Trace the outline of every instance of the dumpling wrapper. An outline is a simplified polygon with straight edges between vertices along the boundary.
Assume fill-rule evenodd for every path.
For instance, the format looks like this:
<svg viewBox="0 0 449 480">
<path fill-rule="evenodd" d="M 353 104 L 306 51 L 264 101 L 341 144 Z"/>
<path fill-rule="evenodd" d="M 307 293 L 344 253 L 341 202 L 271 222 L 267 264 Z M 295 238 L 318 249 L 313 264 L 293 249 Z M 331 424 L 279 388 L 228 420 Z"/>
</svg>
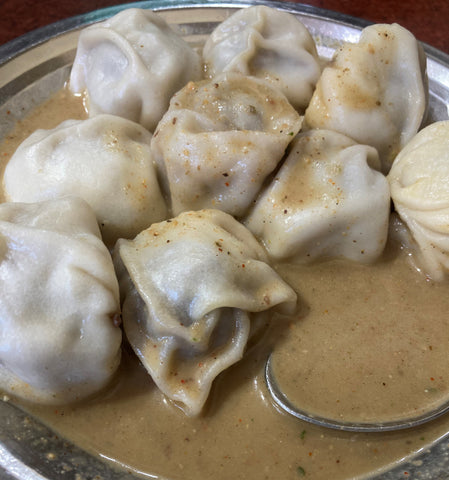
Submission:
<svg viewBox="0 0 449 480">
<path fill-rule="evenodd" d="M 306 263 L 314 260 L 341 257 L 364 263 L 374 262 L 382 253 L 387 239 L 390 208 L 390 198 L 388 182 L 384 176 L 372 167 L 379 167 L 379 159 L 376 151 L 373 147 L 357 144 L 351 139 L 337 132 L 322 130 L 311 130 L 298 135 L 290 147 L 288 156 L 274 179 L 257 201 L 244 223 L 264 245 L 272 258 L 278 261 L 287 261 L 295 263 Z"/>
<path fill-rule="evenodd" d="M 141 124 L 152 132 L 167 109 L 171 96 L 189 81 L 202 79 L 202 66 L 200 56 L 156 13 L 149 10 L 131 8 L 123 11 L 105 21 L 86 28 L 80 34 L 76 55 L 70 77 L 70 88 L 72 92 L 80 94 L 87 91 L 89 116 L 105 113 L 118 115 Z"/>
<path fill-rule="evenodd" d="M 4 194 L 8 202 L 36 202 L 67 195 L 76 195 L 86 200 L 95 211 L 105 243 L 112 247 L 119 237 L 132 238 L 152 223 L 168 218 L 167 207 L 156 176 L 156 169 L 150 150 L 151 134 L 140 125 L 120 117 L 104 114 L 85 120 L 68 120 L 51 130 L 36 130 L 17 149 L 6 166 L 3 181 Z"/>
<path fill-rule="evenodd" d="M 315 43 L 307 28 L 292 14 L 261 5 L 240 9 L 217 26 L 207 39 L 203 51 L 203 56 L 208 76 L 212 78 L 220 73 L 231 71 L 260 78 L 282 91 L 294 108 L 303 113 L 311 98 L 321 72 L 320 63 Z"/>
<path fill-rule="evenodd" d="M 396 210 L 407 226 L 419 247 L 420 254 L 417 262 L 425 275 L 437 281 L 443 280 L 447 275 L 449 268 L 449 120 L 434 123 L 421 130 L 404 148 L 396 158 L 387 178 L 390 184 L 392 198 Z"/>
<path fill-rule="evenodd" d="M 35 204 L 7 203 L 0 204 L 0 389 L 33 402 L 60 404 L 77 401 L 98 392 L 110 382 L 120 362 L 121 330 L 116 324 L 120 314 L 118 285 L 110 254 L 102 242 L 94 214 L 88 204 L 75 196 Z"/>
<path fill-rule="evenodd" d="M 213 380 L 220 372 L 241 359 L 250 335 L 255 312 L 263 312 L 277 307 L 291 314 L 296 306 L 296 294 L 266 262 L 266 253 L 248 230 L 228 214 L 217 210 L 205 210 L 196 212 L 186 212 L 173 219 L 152 226 L 132 240 L 119 240 L 114 251 L 114 258 L 123 299 L 123 324 L 129 342 L 160 390 L 188 415 L 200 414 L 209 394 Z"/>
<path fill-rule="evenodd" d="M 184 211 L 212 208 L 221 210 L 238 217 L 244 214 L 260 189 L 265 179 L 276 167 L 283 156 L 286 148 L 301 127 L 302 119 L 288 102 L 284 95 L 263 81 L 232 72 L 215 77 L 213 81 L 190 83 L 172 98 L 169 109 L 159 124 L 151 142 L 151 149 L 157 164 L 162 187 L 171 203 L 172 215 L 176 215 Z"/>
<path fill-rule="evenodd" d="M 378 150 L 382 165 L 382 172 L 388 173 L 395 156 L 416 133 L 420 127 L 427 111 L 428 93 L 425 56 L 423 48 L 412 34 L 404 28 L 396 24 L 389 25 L 379 24 L 364 28 L 357 44 L 347 43 L 337 50 L 333 60 L 323 71 L 305 115 L 304 129 L 320 128 L 338 131 L 352 138 L 359 143 L 373 146 Z"/>
</svg>

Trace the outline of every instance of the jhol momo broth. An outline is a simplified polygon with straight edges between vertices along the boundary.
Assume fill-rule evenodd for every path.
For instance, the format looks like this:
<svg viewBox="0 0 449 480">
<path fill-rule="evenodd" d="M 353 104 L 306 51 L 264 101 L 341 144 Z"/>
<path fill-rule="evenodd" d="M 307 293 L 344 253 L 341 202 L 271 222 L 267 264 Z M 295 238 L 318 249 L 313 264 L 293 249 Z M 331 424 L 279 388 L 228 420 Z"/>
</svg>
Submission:
<svg viewBox="0 0 449 480">
<path fill-rule="evenodd" d="M 281 378 L 292 378 L 292 371 L 300 392 L 310 396 L 313 406 L 320 398 L 333 413 L 353 415 L 354 409 L 368 406 L 377 416 L 382 410 L 413 408 L 423 401 L 422 397 L 405 398 L 404 392 L 411 391 L 410 378 L 417 383 L 413 391 L 424 390 L 436 401 L 447 392 L 447 359 L 446 282 L 430 283 L 409 264 L 409 250 L 401 248 L 401 241 L 391 234 L 385 251 L 374 265 L 362 265 L 339 259 L 310 265 L 273 264 L 276 271 L 298 292 L 300 309 L 293 317 L 274 316 L 267 322 L 265 335 L 259 335 L 249 344 L 243 360 L 228 369 L 214 382 L 209 399 L 201 416 L 189 417 L 172 405 L 156 387 L 126 344 L 119 374 L 114 384 L 96 398 L 82 404 L 51 408 L 35 405 L 26 407 L 52 425 L 65 436 L 89 449 L 137 471 L 169 478 L 302 478 L 348 478 L 377 470 L 423 447 L 449 429 L 446 419 L 416 430 L 380 435 L 356 435 L 327 431 L 299 422 L 279 413 L 271 404 L 264 384 L 262 370 L 268 353 L 274 349 L 277 359 L 287 373 L 279 371 Z M 32 131 L 37 127 L 54 127 L 55 118 L 82 118 L 81 100 L 62 92 L 17 127 L 8 140 L 13 143 L 22 130 Z M 294 381 L 287 384 L 296 396 Z M 356 348 L 369 342 L 369 348 Z M 392 231 L 399 228 L 393 222 Z"/>
</svg>

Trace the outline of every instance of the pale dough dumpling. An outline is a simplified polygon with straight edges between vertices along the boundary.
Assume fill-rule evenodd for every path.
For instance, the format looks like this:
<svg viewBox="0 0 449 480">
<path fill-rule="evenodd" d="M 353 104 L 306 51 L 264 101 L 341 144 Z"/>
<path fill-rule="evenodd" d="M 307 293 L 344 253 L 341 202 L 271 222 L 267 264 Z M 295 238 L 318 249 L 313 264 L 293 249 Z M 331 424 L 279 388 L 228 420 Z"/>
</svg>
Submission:
<svg viewBox="0 0 449 480">
<path fill-rule="evenodd" d="M 255 312 L 264 312 L 277 306 L 292 314 L 296 304 L 296 294 L 266 262 L 266 255 L 262 247 L 245 227 L 228 214 L 217 210 L 203 210 L 196 212 L 186 212 L 173 219 L 152 226 L 137 236 L 133 241 L 119 240 L 114 251 L 114 258 L 121 288 L 124 329 L 131 345 L 161 391 L 189 415 L 199 415 L 208 396 L 213 380 L 220 372 L 241 359 L 251 332 Z"/>
<path fill-rule="evenodd" d="M 269 82 L 284 93 L 292 105 L 299 111 L 303 113 L 311 98 L 321 72 L 319 59 L 314 40 L 308 30 L 294 15 L 272 8 L 260 5 L 239 10 L 217 26 L 208 38 L 203 49 L 203 55 L 208 75 L 212 78 L 222 72 L 234 71 L 246 75 L 256 76 Z"/>
<path fill-rule="evenodd" d="M 68 120 L 51 130 L 37 130 L 20 145 L 6 166 L 3 180 L 4 194 L 7 201 L 34 202 L 71 194 L 79 196 L 86 200 L 95 211 L 105 243 L 112 246 L 119 237 L 132 238 L 152 223 L 167 218 L 167 208 L 156 177 L 156 170 L 150 150 L 151 134 L 140 125 L 119 117 L 108 115 L 100 115 L 86 120 Z"/>
<path fill-rule="evenodd" d="M 87 92 L 88 110 L 91 116 L 101 113 L 115 114 L 134 121 L 153 131 L 168 106 L 170 97 L 190 80 L 199 80 L 202 76 L 201 58 L 165 21 L 161 16 L 149 10 L 130 8 L 105 21 L 87 28 L 81 32 L 78 43 L 77 51 L 70 77 L 70 89 L 75 93 Z"/>
<path fill-rule="evenodd" d="M 34 204 L 6 203 L 0 204 L 0 389 L 30 401 L 57 404 L 77 401 L 102 389 L 112 378 L 120 362 L 121 332 L 118 323 L 120 313 L 118 284 L 109 252 L 103 244 L 93 211 L 84 201 L 75 196 Z"/>
<path fill-rule="evenodd" d="M 449 269 L 449 121 L 440 121 L 426 127 L 417 134 L 396 157 L 388 177 L 395 209 L 408 227 L 421 252 L 418 262 L 424 274 L 437 281 L 441 280 L 446 276 Z"/>
<path fill-rule="evenodd" d="M 287 146 L 300 129 L 302 119 L 280 92 L 261 80 L 234 73 L 221 74 L 212 81 L 190 83 L 172 98 L 169 109 L 159 124 L 152 140 L 151 147 L 167 197 L 170 201 L 173 216 L 183 211 L 216 208 L 236 216 L 242 216 L 259 191 L 265 179 L 276 167 L 283 156 Z"/>
<path fill-rule="evenodd" d="M 357 144 L 347 137 L 336 132 L 323 130 L 312 130 L 298 135 L 291 146 L 289 155 L 273 181 L 257 201 L 253 210 L 244 223 L 263 243 L 271 257 L 277 260 L 298 263 L 305 263 L 318 259 L 341 257 L 364 263 L 373 262 L 382 254 L 387 239 L 390 204 L 389 186 L 386 178 L 371 167 L 378 167 L 379 161 L 376 150 L 372 147 Z"/>
<path fill-rule="evenodd" d="M 387 25 L 379 24 L 370 26 L 364 29 L 357 44 L 345 44 L 337 50 L 333 60 L 329 66 L 324 69 L 305 115 L 305 128 L 323 128 L 337 131 L 351 137 L 359 143 L 373 146 L 378 150 L 382 163 L 382 171 L 387 174 L 396 155 L 418 130 L 422 123 L 427 109 L 427 84 L 425 55 L 421 46 L 410 32 L 397 24 Z"/>
</svg>

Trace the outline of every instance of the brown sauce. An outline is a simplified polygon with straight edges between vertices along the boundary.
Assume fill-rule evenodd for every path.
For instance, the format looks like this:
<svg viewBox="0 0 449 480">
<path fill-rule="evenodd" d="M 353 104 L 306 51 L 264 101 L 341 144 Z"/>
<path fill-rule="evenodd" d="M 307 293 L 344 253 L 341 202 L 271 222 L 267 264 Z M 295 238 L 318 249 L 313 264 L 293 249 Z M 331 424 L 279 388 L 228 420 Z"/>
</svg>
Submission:
<svg viewBox="0 0 449 480">
<path fill-rule="evenodd" d="M 430 283 L 408 263 L 406 252 L 396 251 L 394 258 L 371 265 L 360 265 L 337 261 L 325 263 L 305 270 L 288 266 L 281 268 L 282 276 L 295 287 L 306 303 L 308 312 L 293 327 L 274 356 L 276 376 L 285 393 L 305 410 L 340 420 L 360 422 L 375 422 L 402 419 L 422 414 L 432 405 L 436 407 L 449 399 L 449 366 L 447 348 L 449 344 L 449 329 L 447 283 Z"/>
<path fill-rule="evenodd" d="M 311 266 L 278 266 L 279 273 L 298 291 L 302 307 L 298 315 L 291 319 L 272 318 L 266 336 L 250 349 L 243 360 L 223 373 L 216 381 L 204 413 L 199 418 L 189 418 L 164 398 L 126 344 L 121 369 L 114 385 L 97 398 L 79 405 L 59 407 L 27 406 L 24 407 L 65 437 L 91 452 L 133 471 L 175 480 L 284 479 L 347 479 L 381 470 L 428 445 L 449 430 L 449 416 L 416 429 L 380 434 L 357 434 L 333 431 L 314 426 L 281 413 L 272 405 L 263 378 L 263 369 L 268 354 L 273 348 L 276 374 L 286 393 L 306 407 L 341 418 L 370 420 L 392 415 L 409 415 L 426 403 L 437 403 L 449 393 L 447 350 L 449 339 L 447 283 L 429 283 L 409 264 L 406 252 L 390 244 L 384 259 L 375 265 L 367 266 L 341 261 L 324 262 Z M 51 128 L 66 118 L 83 118 L 85 114 L 79 99 L 72 99 L 64 90 L 22 121 L 0 147 L 1 158 L 6 162 L 20 142 L 36 128 Z"/>
</svg>

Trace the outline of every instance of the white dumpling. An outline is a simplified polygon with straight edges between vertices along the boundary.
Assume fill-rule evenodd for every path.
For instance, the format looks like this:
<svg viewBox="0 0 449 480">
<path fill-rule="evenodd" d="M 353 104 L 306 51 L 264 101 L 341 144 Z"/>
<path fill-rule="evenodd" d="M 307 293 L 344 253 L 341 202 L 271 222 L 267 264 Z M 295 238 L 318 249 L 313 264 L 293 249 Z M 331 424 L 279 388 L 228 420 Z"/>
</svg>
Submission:
<svg viewBox="0 0 449 480">
<path fill-rule="evenodd" d="M 123 304 L 122 308 L 124 328 L 129 342 L 158 387 L 188 415 L 196 415 L 200 413 L 207 398 L 214 378 L 222 371 L 242 358 L 251 330 L 255 312 L 264 312 L 277 306 L 290 314 L 296 306 L 296 294 L 266 262 L 266 253 L 248 230 L 231 216 L 218 210 L 203 210 L 196 212 L 185 212 L 175 218 L 152 226 L 137 236 L 133 241 L 119 240 L 114 251 L 114 258 L 119 278 Z"/>
<path fill-rule="evenodd" d="M 95 216 L 88 204 L 75 196 L 33 204 L 6 203 L 0 204 L 0 389 L 30 401 L 60 404 L 79 400 L 100 390 L 110 381 L 120 362 L 121 331 L 118 325 L 119 313 L 119 291 L 111 256 L 101 240 Z"/>
<path fill-rule="evenodd" d="M 397 24 L 389 25 L 378 24 L 363 29 L 358 44 L 345 44 L 337 50 L 333 60 L 329 66 L 324 69 L 305 115 L 305 128 L 320 128 L 334 130 L 349 136 L 359 143 L 373 146 L 378 150 L 382 165 L 382 172 L 387 173 L 395 156 L 420 128 L 427 109 L 427 85 L 425 56 L 421 46 L 410 32 Z"/>
<path fill-rule="evenodd" d="M 222 72 L 234 71 L 246 75 L 251 75 L 266 80 L 283 92 L 291 103 L 298 111 L 303 112 L 308 105 L 321 72 L 319 60 L 314 40 L 308 30 L 294 15 L 272 8 L 260 5 L 239 10 L 217 26 L 208 38 L 203 49 L 203 56 L 208 74 L 211 78 Z"/>
<path fill-rule="evenodd" d="M 183 211 L 216 208 L 236 216 L 242 216 L 259 191 L 265 179 L 276 167 L 283 156 L 286 148 L 300 128 L 302 119 L 288 102 L 284 95 L 261 80 L 229 72 L 216 77 L 213 81 L 191 82 L 172 98 L 169 109 L 159 124 L 152 140 L 151 149 L 158 166 L 166 194 L 170 201 L 173 216 Z"/>
<path fill-rule="evenodd" d="M 372 262 L 382 254 L 387 238 L 390 207 L 390 197 L 388 183 L 384 175 L 373 169 L 379 165 L 378 155 L 373 147 L 357 144 L 346 136 L 332 131 L 312 130 L 298 135 L 291 146 L 289 155 L 273 181 L 257 201 L 254 208 L 244 223 L 263 243 L 271 257 L 277 260 L 304 263 L 318 259 L 341 257 L 364 263 Z"/>
<path fill-rule="evenodd" d="M 4 194 L 7 201 L 34 202 L 66 195 L 78 195 L 88 202 L 95 212 L 106 244 L 113 246 L 118 237 L 132 238 L 152 223 L 167 218 L 167 208 L 156 177 L 156 170 L 150 150 L 151 134 L 140 125 L 119 117 L 108 115 L 99 115 L 88 120 L 68 120 L 51 130 L 37 130 L 20 145 L 6 166 L 3 181 Z"/>
<path fill-rule="evenodd" d="M 420 254 L 417 262 L 424 273 L 431 278 L 438 281 L 445 277 L 449 269 L 449 120 L 434 123 L 421 130 L 404 148 L 395 159 L 388 177 L 395 209 L 406 224 L 419 247 Z"/>
<path fill-rule="evenodd" d="M 190 80 L 199 80 L 202 76 L 201 58 L 165 21 L 161 16 L 149 10 L 130 8 L 105 21 L 86 28 L 80 34 L 76 55 L 70 77 L 70 89 L 75 93 L 87 92 L 88 110 L 91 116 L 100 113 L 115 114 L 134 121 L 153 131 L 168 106 L 170 97 Z"/>
</svg>

